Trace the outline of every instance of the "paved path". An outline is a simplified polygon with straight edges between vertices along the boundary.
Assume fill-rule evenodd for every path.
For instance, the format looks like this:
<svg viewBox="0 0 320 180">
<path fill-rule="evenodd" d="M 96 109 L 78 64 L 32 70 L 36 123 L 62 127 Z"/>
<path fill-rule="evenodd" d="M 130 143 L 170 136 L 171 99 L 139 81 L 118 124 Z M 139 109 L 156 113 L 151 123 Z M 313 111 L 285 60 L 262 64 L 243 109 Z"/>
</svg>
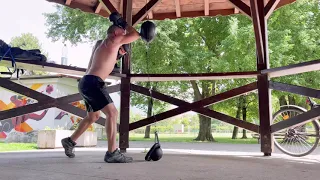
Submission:
<svg viewBox="0 0 320 180">
<path fill-rule="evenodd" d="M 194 150 L 215 151 L 237 152 L 253 152 L 257 153 L 261 152 L 260 149 L 260 144 L 236 144 L 214 143 L 193 143 L 173 142 L 159 142 L 161 143 L 161 147 L 165 149 L 177 149 Z M 153 144 L 153 142 L 139 141 L 133 141 L 129 142 L 129 148 L 145 148 L 149 149 Z M 107 147 L 107 142 L 105 141 L 98 141 L 98 146 L 96 147 Z M 319 147 L 310 155 L 319 155 L 320 157 L 320 147 Z M 274 153 L 281 153 L 275 146 L 274 151 L 275 149 Z"/>
<path fill-rule="evenodd" d="M 184 153 L 178 154 L 165 151 L 162 160 L 155 162 L 148 162 L 144 161 L 144 153 L 129 151 L 127 154 L 133 157 L 136 162 L 127 164 L 108 164 L 104 163 L 103 158 L 105 152 L 105 148 L 77 148 L 76 153 L 76 157 L 72 159 L 65 157 L 62 149 L 44 151 L 11 153 L 0 153 L 0 179 L 3 180 L 69 180 L 168 180 L 258 180 L 278 180 L 299 179 L 314 180 L 319 179 L 320 175 L 319 167 L 320 160 L 299 158 L 300 159 L 288 158 L 278 155 L 270 157 L 264 157 L 260 155 L 252 155 L 253 153 L 249 153 L 250 155 L 230 155 L 224 156 L 220 154 L 202 155 L 188 155 Z"/>
</svg>

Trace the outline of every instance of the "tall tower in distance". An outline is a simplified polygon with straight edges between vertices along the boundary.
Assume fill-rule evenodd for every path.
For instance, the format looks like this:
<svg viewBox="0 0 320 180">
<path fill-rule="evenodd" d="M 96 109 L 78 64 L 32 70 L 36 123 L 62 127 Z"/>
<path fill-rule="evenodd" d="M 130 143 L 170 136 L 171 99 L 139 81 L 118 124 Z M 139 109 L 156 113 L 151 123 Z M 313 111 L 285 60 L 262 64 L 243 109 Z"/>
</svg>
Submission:
<svg viewBox="0 0 320 180">
<path fill-rule="evenodd" d="M 68 57 L 68 49 L 65 43 L 62 49 L 61 64 L 62 65 L 67 65 L 68 64 L 67 59 L 68 61 L 67 55 Z"/>
</svg>

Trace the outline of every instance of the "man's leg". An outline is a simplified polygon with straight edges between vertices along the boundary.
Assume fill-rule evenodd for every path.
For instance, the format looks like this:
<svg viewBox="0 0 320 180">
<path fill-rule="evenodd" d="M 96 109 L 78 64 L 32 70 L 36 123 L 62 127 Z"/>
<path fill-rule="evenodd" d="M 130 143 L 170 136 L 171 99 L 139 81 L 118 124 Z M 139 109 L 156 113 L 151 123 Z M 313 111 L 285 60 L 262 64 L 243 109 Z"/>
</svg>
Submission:
<svg viewBox="0 0 320 180">
<path fill-rule="evenodd" d="M 75 157 L 74 150 L 76 143 L 75 141 L 83 134 L 91 124 L 98 120 L 100 116 L 100 112 L 98 111 L 96 112 L 89 112 L 87 116 L 82 120 L 80 122 L 78 127 L 74 133 L 69 137 L 62 139 L 61 142 L 65 150 L 66 157 L 67 156 L 71 158 Z"/>
<path fill-rule="evenodd" d="M 88 128 L 91 124 L 97 121 L 100 117 L 100 112 L 98 111 L 94 112 L 88 112 L 88 114 L 84 119 L 80 121 L 79 125 L 75 132 L 70 136 L 71 140 L 76 141 Z"/>
<path fill-rule="evenodd" d="M 109 152 L 113 152 L 117 149 L 116 144 L 117 126 L 117 122 L 118 112 L 114 104 L 115 103 L 111 103 L 107 105 L 101 110 L 106 116 L 106 119 L 105 126 L 108 142 L 108 150 Z"/>
<path fill-rule="evenodd" d="M 133 161 L 134 160 L 130 157 L 127 157 L 120 152 L 116 145 L 117 123 L 118 112 L 114 104 L 115 103 L 111 103 L 107 105 L 101 110 L 106 116 L 106 120 L 105 125 L 108 141 L 108 150 L 106 153 L 104 160 L 109 163 L 128 163 Z"/>
</svg>

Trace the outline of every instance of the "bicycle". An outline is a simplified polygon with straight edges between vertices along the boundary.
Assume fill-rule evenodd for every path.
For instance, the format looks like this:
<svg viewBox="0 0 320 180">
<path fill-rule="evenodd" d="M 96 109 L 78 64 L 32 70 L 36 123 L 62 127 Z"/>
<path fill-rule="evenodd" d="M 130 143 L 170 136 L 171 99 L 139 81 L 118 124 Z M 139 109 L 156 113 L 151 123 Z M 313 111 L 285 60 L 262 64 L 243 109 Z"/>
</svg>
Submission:
<svg viewBox="0 0 320 180">
<path fill-rule="evenodd" d="M 318 145 L 320 137 L 320 130 L 319 132 L 320 126 L 318 119 L 310 122 L 297 126 L 285 129 L 281 131 L 277 132 L 273 134 L 273 139 L 276 147 L 282 152 L 288 155 L 296 157 L 301 157 L 307 155 L 311 153 L 315 150 Z M 276 123 L 285 120 L 289 119 L 294 116 L 295 116 L 308 111 L 306 109 L 299 106 L 293 105 L 286 105 L 281 107 L 281 109 L 274 114 L 273 117 L 272 123 Z M 320 106 L 309 97 L 307 97 L 307 104 L 312 108 L 319 108 Z M 298 152 L 294 152 L 294 150 L 298 150 Z"/>
</svg>

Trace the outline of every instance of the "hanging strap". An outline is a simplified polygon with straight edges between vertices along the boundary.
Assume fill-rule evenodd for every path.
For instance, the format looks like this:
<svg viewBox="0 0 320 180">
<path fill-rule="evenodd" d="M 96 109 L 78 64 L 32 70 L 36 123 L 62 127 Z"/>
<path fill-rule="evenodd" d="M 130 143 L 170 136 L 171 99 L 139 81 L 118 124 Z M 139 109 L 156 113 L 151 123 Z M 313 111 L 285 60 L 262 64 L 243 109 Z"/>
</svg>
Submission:
<svg viewBox="0 0 320 180">
<path fill-rule="evenodd" d="M 156 143 L 160 144 L 158 136 L 158 132 L 156 130 L 155 133 L 155 143 Z"/>
<path fill-rule="evenodd" d="M 9 53 L 11 57 L 12 66 L 14 69 L 13 73 L 12 71 L 11 73 L 9 69 L 8 68 L 9 72 L 0 72 L 2 74 L 10 74 L 11 75 L 16 72 L 16 63 L 11 51 L 11 46 L 8 45 L 8 49 L 7 50 L 0 60 L 0 61 L 4 59 L 5 56 Z"/>
</svg>

